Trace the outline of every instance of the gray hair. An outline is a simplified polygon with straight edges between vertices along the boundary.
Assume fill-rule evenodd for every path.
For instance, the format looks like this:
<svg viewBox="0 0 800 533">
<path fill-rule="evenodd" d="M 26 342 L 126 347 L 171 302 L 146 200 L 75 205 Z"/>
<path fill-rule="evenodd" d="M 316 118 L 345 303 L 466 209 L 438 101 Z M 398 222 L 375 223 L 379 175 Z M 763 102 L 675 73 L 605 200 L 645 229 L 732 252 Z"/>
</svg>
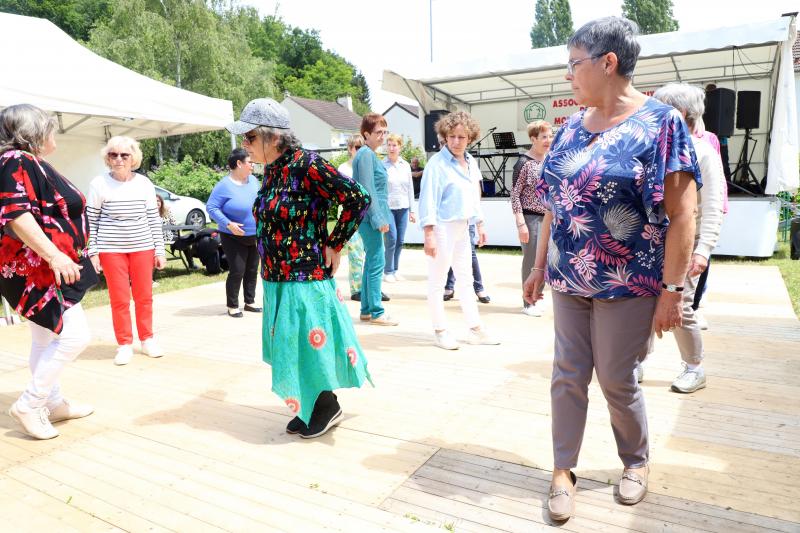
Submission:
<svg viewBox="0 0 800 533">
<path fill-rule="evenodd" d="M 259 126 L 250 131 L 257 133 L 256 134 L 262 139 L 269 141 L 277 137 L 279 140 L 277 145 L 277 149 L 282 152 L 288 149 L 293 151 L 301 148 L 302 144 L 291 129 L 278 129 L 265 126 Z"/>
<path fill-rule="evenodd" d="M 0 154 L 10 150 L 21 150 L 30 152 L 37 156 L 41 154 L 50 135 L 55 131 L 57 124 L 56 119 L 43 110 L 30 104 L 17 104 L 6 108 L 0 112 Z"/>
<path fill-rule="evenodd" d="M 628 79 L 632 78 L 641 47 L 636 38 L 639 32 L 638 24 L 626 18 L 610 16 L 588 22 L 575 32 L 570 38 L 567 44 L 567 48 L 583 48 L 592 56 L 600 56 L 611 52 L 615 53 L 618 59 L 618 74 Z"/>
<path fill-rule="evenodd" d="M 705 93 L 701 88 L 684 83 L 670 83 L 655 91 L 653 98 L 673 107 L 685 115 L 685 119 L 690 130 L 695 131 L 699 121 L 702 125 L 702 118 L 705 108 L 704 101 Z"/>
<path fill-rule="evenodd" d="M 108 159 L 108 153 L 116 148 L 123 148 L 131 152 L 132 170 L 140 169 L 143 157 L 138 141 L 130 137 L 124 136 L 114 136 L 107 141 L 106 145 L 101 151 L 102 156 L 107 166 L 110 168 L 111 166 Z"/>
</svg>

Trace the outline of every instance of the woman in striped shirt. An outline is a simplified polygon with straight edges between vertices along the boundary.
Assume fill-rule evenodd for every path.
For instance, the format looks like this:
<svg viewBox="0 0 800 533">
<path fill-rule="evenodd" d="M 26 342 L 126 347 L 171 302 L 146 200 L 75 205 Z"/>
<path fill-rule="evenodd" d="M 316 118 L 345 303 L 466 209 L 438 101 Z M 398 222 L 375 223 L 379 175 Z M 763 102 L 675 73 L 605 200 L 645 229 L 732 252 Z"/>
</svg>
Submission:
<svg viewBox="0 0 800 533">
<path fill-rule="evenodd" d="M 112 321 L 118 346 L 114 362 L 118 365 L 126 365 L 133 356 L 132 344 L 133 339 L 129 306 L 132 290 L 135 307 L 137 332 L 142 345 L 142 352 L 151 357 L 161 357 L 163 353 L 154 340 L 152 326 L 152 286 L 153 268 L 163 269 L 166 263 L 162 226 L 157 207 L 155 189 L 147 177 L 134 172 L 141 164 L 142 154 L 137 141 L 128 137 L 117 136 L 110 138 L 102 153 L 109 170 L 91 181 L 86 210 L 90 225 L 89 255 L 96 270 L 105 272 L 112 312 Z"/>
</svg>

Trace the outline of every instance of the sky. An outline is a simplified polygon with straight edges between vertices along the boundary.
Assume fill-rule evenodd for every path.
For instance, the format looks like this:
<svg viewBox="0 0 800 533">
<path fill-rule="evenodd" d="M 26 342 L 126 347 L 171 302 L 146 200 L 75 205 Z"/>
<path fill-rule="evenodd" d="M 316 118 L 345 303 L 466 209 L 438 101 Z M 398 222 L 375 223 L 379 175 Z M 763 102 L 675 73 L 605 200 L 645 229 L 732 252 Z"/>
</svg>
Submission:
<svg viewBox="0 0 800 533">
<path fill-rule="evenodd" d="M 380 90 L 383 70 L 388 69 L 401 73 L 415 71 L 417 67 L 429 64 L 431 59 L 431 26 L 428 21 L 432 19 L 432 50 L 434 63 L 467 61 L 471 58 L 482 58 L 523 51 L 531 47 L 529 33 L 534 20 L 535 0 L 370 0 L 240 0 L 240 4 L 253 5 L 264 15 L 277 14 L 290 25 L 319 31 L 324 46 L 343 56 L 363 72 L 370 86 L 373 111 L 383 112 L 395 101 L 414 103 L 404 97 Z M 697 31 L 779 18 L 782 13 L 800 11 L 800 0 L 673 0 L 673 13 L 682 30 Z M 598 17 L 621 14 L 622 0 L 570 0 L 575 28 Z"/>
</svg>

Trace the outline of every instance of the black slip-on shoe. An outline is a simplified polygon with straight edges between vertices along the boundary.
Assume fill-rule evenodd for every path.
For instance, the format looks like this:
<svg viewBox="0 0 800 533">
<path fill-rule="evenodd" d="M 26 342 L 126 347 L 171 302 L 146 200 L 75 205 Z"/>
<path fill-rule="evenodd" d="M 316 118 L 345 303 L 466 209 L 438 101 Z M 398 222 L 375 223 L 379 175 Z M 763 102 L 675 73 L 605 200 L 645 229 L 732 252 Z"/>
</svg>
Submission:
<svg viewBox="0 0 800 533">
<path fill-rule="evenodd" d="M 298 417 L 295 417 L 287 424 L 286 429 L 286 433 L 291 434 L 297 434 L 302 430 L 307 428 L 306 424 Z"/>
<path fill-rule="evenodd" d="M 385 293 L 381 292 L 381 301 L 386 302 L 391 300 L 391 298 L 387 295 Z"/>
<path fill-rule="evenodd" d="M 259 313 L 263 312 L 261 307 L 254 306 L 256 305 L 245 304 L 244 307 L 244 311 L 246 311 L 254 313 Z"/>
<path fill-rule="evenodd" d="M 342 411 L 335 394 L 331 391 L 323 391 L 319 396 L 315 404 L 308 426 L 299 432 L 301 437 L 307 439 L 318 437 L 324 434 L 341 421 L 342 415 Z"/>
</svg>

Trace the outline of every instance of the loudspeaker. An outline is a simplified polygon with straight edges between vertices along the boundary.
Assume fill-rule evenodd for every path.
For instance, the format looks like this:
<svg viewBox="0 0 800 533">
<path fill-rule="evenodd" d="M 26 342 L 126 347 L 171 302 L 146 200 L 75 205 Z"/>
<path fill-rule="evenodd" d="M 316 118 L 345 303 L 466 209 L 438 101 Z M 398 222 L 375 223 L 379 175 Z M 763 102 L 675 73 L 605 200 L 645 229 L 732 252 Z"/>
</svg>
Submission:
<svg viewBox="0 0 800 533">
<path fill-rule="evenodd" d="M 447 110 L 433 110 L 424 117 L 425 134 L 425 152 L 433 152 L 438 151 L 440 147 L 434 125 L 440 118 L 449 113 Z"/>
<path fill-rule="evenodd" d="M 736 129 L 758 129 L 760 120 L 760 105 L 761 91 L 739 91 L 737 95 Z"/>
<path fill-rule="evenodd" d="M 720 137 L 733 137 L 734 129 L 735 93 L 733 90 L 725 88 L 718 88 L 706 93 L 706 105 L 703 119 L 706 129 L 714 133 Z"/>
</svg>

